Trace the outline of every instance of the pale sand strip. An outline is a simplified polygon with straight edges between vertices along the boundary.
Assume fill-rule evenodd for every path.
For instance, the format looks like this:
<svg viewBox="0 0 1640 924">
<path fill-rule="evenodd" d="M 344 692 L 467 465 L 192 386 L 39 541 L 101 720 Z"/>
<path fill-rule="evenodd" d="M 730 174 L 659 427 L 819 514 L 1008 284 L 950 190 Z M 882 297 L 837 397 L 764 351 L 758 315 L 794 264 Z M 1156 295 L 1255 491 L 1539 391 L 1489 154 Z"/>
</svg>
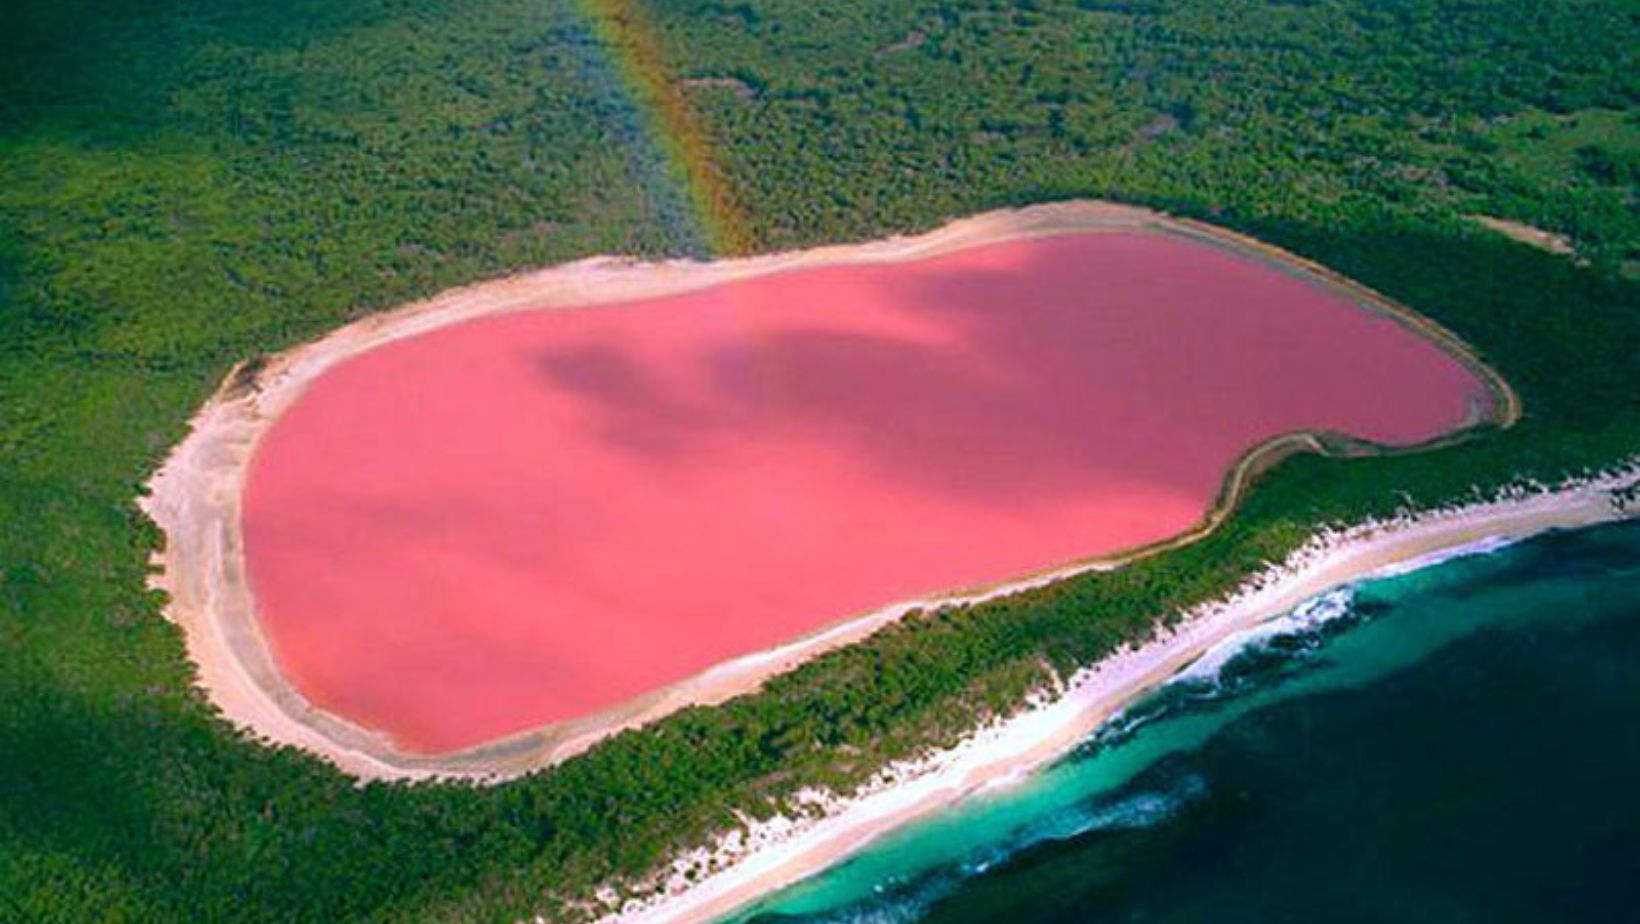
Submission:
<svg viewBox="0 0 1640 924">
<path fill-rule="evenodd" d="M 203 690 L 229 721 L 272 743 L 302 747 L 365 779 L 455 776 L 495 781 L 555 763 L 610 735 L 692 704 L 715 704 L 757 688 L 762 682 L 826 651 L 859 640 L 928 601 L 916 601 L 846 618 L 775 649 L 732 660 L 680 683 L 596 715 L 544 727 L 460 753 L 431 756 L 402 753 L 387 737 L 311 705 L 284 680 L 260 632 L 242 561 L 240 501 L 249 461 L 263 432 L 328 368 L 377 346 L 479 317 L 529 310 L 590 307 L 670 294 L 796 269 L 920 259 L 988 243 L 1083 231 L 1143 231 L 1179 235 L 1249 256 L 1316 284 L 1326 286 L 1431 338 L 1464 363 L 1488 386 L 1489 396 L 1472 413 L 1475 425 L 1509 425 L 1519 416 L 1519 401 L 1506 383 L 1441 326 L 1313 263 L 1231 232 L 1133 207 L 1084 200 L 972 216 L 923 235 L 708 263 L 689 261 L 646 263 L 601 257 L 461 288 L 350 324 L 316 341 L 237 369 L 193 420 L 190 433 L 155 475 L 141 504 L 167 537 L 152 584 L 170 595 L 166 615 L 181 626 Z M 1251 477 L 1282 455 L 1298 451 L 1364 452 L 1373 448 L 1322 435 L 1287 434 L 1254 448 L 1229 473 L 1221 496 L 1199 525 L 1168 543 L 1063 565 L 1022 580 L 940 596 L 943 602 L 976 601 L 1192 542 L 1222 523 Z"/>
<path fill-rule="evenodd" d="M 1468 215 L 1467 218 L 1493 231 L 1515 240 L 1557 255 L 1572 255 L 1575 250 L 1569 238 L 1564 235 L 1551 232 L 1521 222 L 1484 215 Z"/>
<path fill-rule="evenodd" d="M 1015 780 L 1068 751 L 1138 695 L 1168 679 L 1225 638 L 1287 612 L 1310 598 L 1377 573 L 1432 561 L 1467 548 L 1482 550 L 1554 529 L 1582 527 L 1640 515 L 1640 503 L 1619 504 L 1613 491 L 1640 487 L 1640 459 L 1623 470 L 1544 493 L 1515 492 L 1505 500 L 1446 510 L 1340 531 L 1329 531 L 1228 599 L 1195 609 L 1174 631 L 1136 648 L 1112 656 L 1075 676 L 1066 690 L 934 757 L 894 768 L 850 799 L 820 798 L 810 803 L 825 807 L 822 818 L 793 821 L 781 817 L 720 838 L 715 849 L 698 850 L 668 867 L 657 898 L 627 900 L 623 909 L 603 917 L 602 924 L 692 924 L 714 920 L 763 895 L 829 867 L 892 829 L 950 805 L 986 787 Z"/>
</svg>

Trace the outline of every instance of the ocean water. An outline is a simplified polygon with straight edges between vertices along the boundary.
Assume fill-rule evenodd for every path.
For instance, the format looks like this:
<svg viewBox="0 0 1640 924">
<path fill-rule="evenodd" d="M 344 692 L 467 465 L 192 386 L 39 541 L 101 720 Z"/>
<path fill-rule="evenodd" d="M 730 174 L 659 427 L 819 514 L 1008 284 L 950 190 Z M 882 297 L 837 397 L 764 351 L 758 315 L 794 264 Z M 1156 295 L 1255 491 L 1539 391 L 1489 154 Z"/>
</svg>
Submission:
<svg viewBox="0 0 1640 924">
<path fill-rule="evenodd" d="M 1021 782 L 980 793 L 956 807 L 890 835 L 840 866 L 770 897 L 732 919 L 738 924 L 788 922 L 1088 922 L 1640 922 L 1640 522 L 1548 536 L 1338 590 L 1214 653 L 1109 724 L 1070 755 Z"/>
</svg>

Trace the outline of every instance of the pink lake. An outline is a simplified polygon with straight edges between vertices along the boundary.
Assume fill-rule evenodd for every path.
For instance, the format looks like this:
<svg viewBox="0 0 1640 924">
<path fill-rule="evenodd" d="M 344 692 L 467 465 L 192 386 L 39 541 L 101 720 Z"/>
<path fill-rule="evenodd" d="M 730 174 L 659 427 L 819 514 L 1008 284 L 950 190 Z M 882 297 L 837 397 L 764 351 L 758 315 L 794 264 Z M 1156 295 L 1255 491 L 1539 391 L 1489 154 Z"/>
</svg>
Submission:
<svg viewBox="0 0 1640 924">
<path fill-rule="evenodd" d="M 1336 430 L 1385 444 L 1420 443 L 1462 424 L 1485 389 L 1458 361 L 1393 321 L 1263 263 L 1185 238 L 1140 232 L 1075 234 L 983 246 L 916 262 L 790 271 L 691 293 L 597 308 L 527 312 L 459 324 L 371 350 L 320 376 L 266 435 L 253 461 L 243 509 L 245 552 L 261 626 L 286 677 L 313 704 L 389 735 L 406 751 L 442 753 L 611 707 L 732 658 L 788 641 L 852 615 L 924 594 L 994 582 L 1070 561 L 1146 544 L 1186 530 L 1206 513 L 1235 459 L 1270 436 L 1306 429 Z"/>
</svg>

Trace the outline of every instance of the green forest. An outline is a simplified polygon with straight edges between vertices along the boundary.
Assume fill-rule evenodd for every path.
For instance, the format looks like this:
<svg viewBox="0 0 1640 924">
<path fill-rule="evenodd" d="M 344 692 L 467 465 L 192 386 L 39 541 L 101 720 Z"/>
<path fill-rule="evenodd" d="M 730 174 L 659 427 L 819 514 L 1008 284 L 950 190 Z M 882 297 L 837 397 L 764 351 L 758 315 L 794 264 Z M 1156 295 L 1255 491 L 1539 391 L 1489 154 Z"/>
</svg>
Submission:
<svg viewBox="0 0 1640 924">
<path fill-rule="evenodd" d="M 584 918 L 597 885 L 639 875 L 733 821 L 736 812 L 766 816 L 804 785 L 851 786 L 891 760 L 955 741 L 976 723 L 1019 707 L 1028 693 L 1235 584 L 1329 524 L 1483 495 L 1528 477 L 1550 479 L 1615 463 L 1640 451 L 1640 11 L 1631 0 L 851 0 L 649 0 L 669 75 L 698 120 L 759 249 L 876 237 L 995 207 L 1077 197 L 1113 198 L 1226 225 L 1313 258 L 1438 320 L 1467 340 L 1520 391 L 1526 412 L 1518 426 L 1436 452 L 1363 459 L 1292 458 L 1265 475 L 1224 529 L 1184 549 L 980 606 L 922 613 L 720 707 L 691 709 L 615 738 L 552 770 L 493 787 L 441 783 L 360 785 L 313 757 L 262 745 L 222 721 L 194 686 L 179 634 L 144 583 L 159 535 L 135 507 L 143 484 L 232 365 L 310 339 L 350 319 L 454 285 L 596 253 L 708 256 L 708 239 L 583 3 L 552 0 L 62 0 L 0 7 L 0 920 L 11 922 L 478 922 Z M 1519 220 L 1567 237 L 1571 257 L 1536 250 L 1478 226 L 1472 214 Z"/>
</svg>

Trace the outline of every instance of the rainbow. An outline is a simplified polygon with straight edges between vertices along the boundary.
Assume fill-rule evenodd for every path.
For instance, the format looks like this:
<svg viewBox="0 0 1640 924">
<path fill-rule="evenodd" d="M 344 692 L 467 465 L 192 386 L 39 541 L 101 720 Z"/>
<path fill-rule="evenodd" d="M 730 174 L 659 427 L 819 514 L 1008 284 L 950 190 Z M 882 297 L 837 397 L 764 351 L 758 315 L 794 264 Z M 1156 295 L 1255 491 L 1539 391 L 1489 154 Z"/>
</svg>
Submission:
<svg viewBox="0 0 1640 924">
<path fill-rule="evenodd" d="M 678 90 L 666 65 L 658 28 L 639 0 L 581 0 L 581 6 L 597 38 L 606 48 L 651 137 L 662 150 L 670 175 L 684 190 L 711 252 L 720 255 L 746 254 L 754 249 L 755 237 L 728 184 L 726 176 L 712 154 L 710 140 Z"/>
</svg>

